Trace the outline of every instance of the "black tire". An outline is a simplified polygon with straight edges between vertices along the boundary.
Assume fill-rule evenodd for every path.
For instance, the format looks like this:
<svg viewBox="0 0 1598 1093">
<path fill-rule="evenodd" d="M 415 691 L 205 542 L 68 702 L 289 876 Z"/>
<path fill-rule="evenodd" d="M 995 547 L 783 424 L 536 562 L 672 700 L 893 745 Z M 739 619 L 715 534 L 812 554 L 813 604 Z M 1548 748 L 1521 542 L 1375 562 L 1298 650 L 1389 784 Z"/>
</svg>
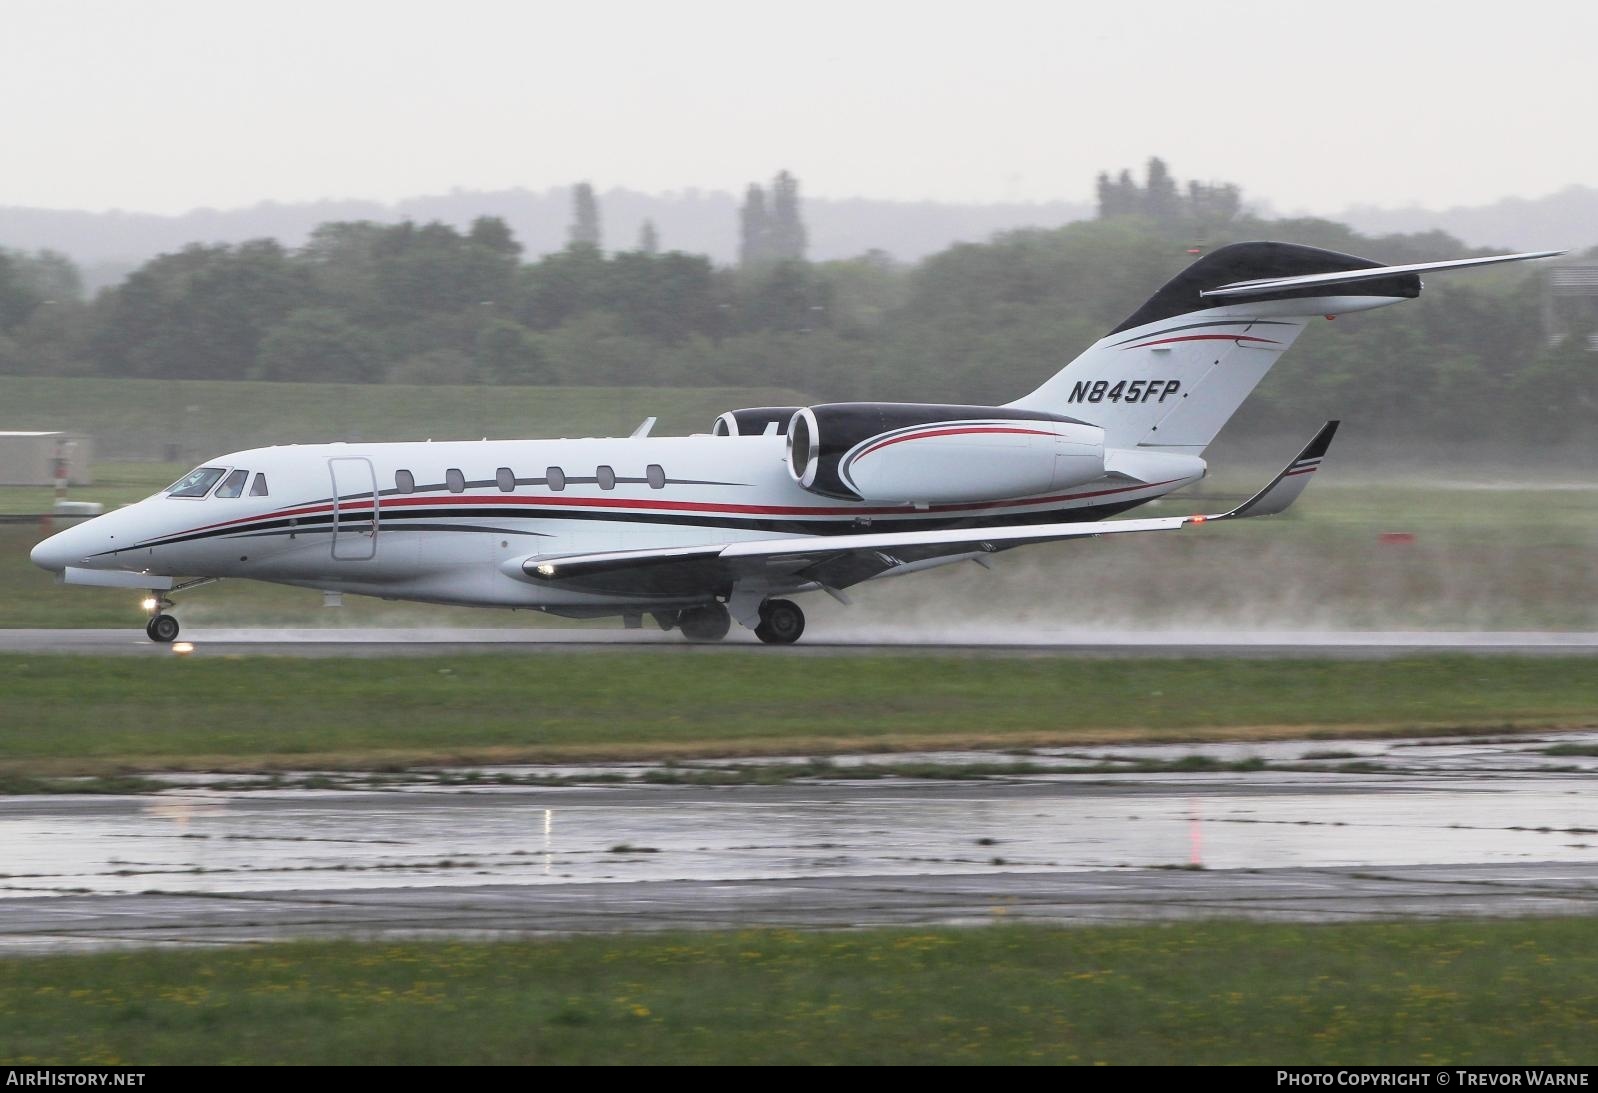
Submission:
<svg viewBox="0 0 1598 1093">
<path fill-rule="evenodd" d="M 165 614 L 157 614 L 148 621 L 146 628 L 146 632 L 151 641 L 159 643 L 170 643 L 176 639 L 180 629 L 178 621 L 173 616 Z"/>
<path fill-rule="evenodd" d="M 724 639 L 730 630 L 731 619 L 727 610 L 722 604 L 713 604 L 683 611 L 679 617 L 678 625 L 685 637 L 691 641 L 704 642 L 715 642 Z"/>
<path fill-rule="evenodd" d="M 755 630 L 756 636 L 763 642 L 771 644 L 792 644 L 802 636 L 805 628 L 805 618 L 801 609 L 791 601 L 780 599 L 771 599 L 762 604 L 760 611 L 761 621 Z"/>
</svg>

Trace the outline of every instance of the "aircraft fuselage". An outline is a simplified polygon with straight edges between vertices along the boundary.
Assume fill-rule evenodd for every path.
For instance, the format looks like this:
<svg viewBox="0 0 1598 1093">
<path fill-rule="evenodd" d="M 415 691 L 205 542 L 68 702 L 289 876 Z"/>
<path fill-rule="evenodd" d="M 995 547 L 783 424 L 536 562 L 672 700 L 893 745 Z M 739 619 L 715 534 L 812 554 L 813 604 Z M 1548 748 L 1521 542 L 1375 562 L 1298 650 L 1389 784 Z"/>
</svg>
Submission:
<svg viewBox="0 0 1598 1093">
<path fill-rule="evenodd" d="M 543 609 L 574 616 L 708 602 L 725 589 L 659 590 L 596 591 L 527 581 L 521 566 L 526 558 L 805 536 L 1097 520 L 1129 509 L 1196 481 L 1205 473 L 1202 460 L 1148 455 L 1151 482 L 1138 482 L 1122 474 L 1046 495 L 958 504 L 884 504 L 819 497 L 796 484 L 785 463 L 784 437 L 772 435 L 304 445 L 259 448 L 227 454 L 202 465 L 215 481 L 202 497 L 163 493 L 59 533 L 35 548 L 33 561 L 89 583 L 82 571 L 133 575 L 251 579 L 389 598 L 441 603 Z"/>
</svg>

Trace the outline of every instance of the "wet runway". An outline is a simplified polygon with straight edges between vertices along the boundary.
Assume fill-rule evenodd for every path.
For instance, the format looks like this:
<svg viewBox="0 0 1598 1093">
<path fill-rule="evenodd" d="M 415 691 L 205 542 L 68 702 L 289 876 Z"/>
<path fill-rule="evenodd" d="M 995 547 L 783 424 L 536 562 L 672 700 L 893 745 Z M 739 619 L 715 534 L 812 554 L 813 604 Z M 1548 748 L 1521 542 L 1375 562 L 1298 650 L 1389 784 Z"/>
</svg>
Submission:
<svg viewBox="0 0 1598 1093">
<path fill-rule="evenodd" d="M 1540 739 L 1302 743 L 1093 750 L 1124 762 L 1203 754 L 1222 761 L 1246 753 L 1269 764 L 1250 773 L 1081 775 L 1044 770 L 991 781 L 851 781 L 846 763 L 825 780 L 774 786 L 446 786 L 424 781 L 383 791 L 185 787 L 150 796 L 0 798 L 0 953 L 126 945 L 213 944 L 298 936 L 487 936 L 742 925 L 841 926 L 1018 919 L 1070 923 L 1223 916 L 1307 920 L 1444 915 L 1598 914 L 1598 755 L 1553 753 L 1598 750 L 1598 733 Z M 1369 769 L 1335 771 L 1353 757 Z"/>
<path fill-rule="evenodd" d="M 819 629 L 792 647 L 767 647 L 737 629 L 724 644 L 695 644 L 656 629 L 544 628 L 270 629 L 201 627 L 185 628 L 180 639 L 193 645 L 192 655 L 260 655 L 322 657 L 420 656 L 477 652 L 529 653 L 605 650 L 711 653 L 721 650 L 760 650 L 772 655 L 830 654 L 841 650 L 936 654 L 945 653 L 1063 656 L 1173 656 L 1381 658 L 1422 653 L 1451 653 L 1585 656 L 1598 655 L 1598 633 L 1553 631 L 1234 631 L 1061 629 L 963 628 L 957 633 L 865 626 L 831 634 Z M 151 643 L 141 629 L 0 629 L 0 651 L 69 654 L 171 656 L 172 648 Z"/>
</svg>

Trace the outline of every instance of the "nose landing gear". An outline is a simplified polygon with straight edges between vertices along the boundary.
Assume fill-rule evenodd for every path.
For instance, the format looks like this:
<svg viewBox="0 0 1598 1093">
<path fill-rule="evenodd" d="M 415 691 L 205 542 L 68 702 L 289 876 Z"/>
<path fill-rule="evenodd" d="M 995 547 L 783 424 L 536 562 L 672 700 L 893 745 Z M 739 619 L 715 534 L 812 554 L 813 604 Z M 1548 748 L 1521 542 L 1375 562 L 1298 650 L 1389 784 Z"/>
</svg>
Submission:
<svg viewBox="0 0 1598 1093">
<path fill-rule="evenodd" d="M 142 602 L 142 606 L 150 616 L 146 625 L 146 633 L 151 641 L 159 643 L 170 643 L 177 637 L 180 628 L 177 620 L 172 615 L 166 614 L 165 610 L 174 606 L 172 601 L 157 592 L 151 592 Z"/>
<path fill-rule="evenodd" d="M 174 642 L 180 630 L 178 620 L 165 612 L 174 606 L 174 601 L 161 591 L 150 591 L 143 600 L 141 605 L 150 617 L 146 625 L 146 633 L 151 641 L 164 644 Z M 175 583 L 166 593 L 175 593 L 215 583 L 220 578 L 206 577 Z"/>
<path fill-rule="evenodd" d="M 177 636 L 180 629 L 178 621 L 175 617 L 167 614 L 158 614 L 150 618 L 146 626 L 146 632 L 151 641 L 159 643 L 171 643 Z"/>
</svg>

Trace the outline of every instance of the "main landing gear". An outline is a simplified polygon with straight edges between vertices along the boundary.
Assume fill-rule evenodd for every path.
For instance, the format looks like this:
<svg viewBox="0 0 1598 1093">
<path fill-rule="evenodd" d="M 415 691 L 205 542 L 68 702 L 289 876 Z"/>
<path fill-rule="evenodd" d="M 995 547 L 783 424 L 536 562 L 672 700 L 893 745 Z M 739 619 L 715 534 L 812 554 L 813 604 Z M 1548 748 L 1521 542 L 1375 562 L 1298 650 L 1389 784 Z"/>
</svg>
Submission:
<svg viewBox="0 0 1598 1093">
<path fill-rule="evenodd" d="M 730 629 L 731 617 L 726 607 L 718 602 L 704 606 L 687 609 L 679 614 L 677 624 L 687 639 L 698 642 L 716 642 L 725 638 Z"/>
<path fill-rule="evenodd" d="M 797 641 L 805 630 L 805 618 L 801 609 L 791 601 L 783 599 L 770 599 L 761 604 L 760 611 L 760 622 L 755 629 L 756 636 L 763 642 L 770 644 L 791 644 Z"/>
<path fill-rule="evenodd" d="M 770 644 L 791 644 L 799 639 L 805 628 L 805 618 L 801 609 L 791 601 L 783 599 L 768 599 L 761 603 L 759 610 L 759 622 L 754 628 L 755 635 L 763 642 Z M 731 616 L 727 607 L 719 602 L 684 610 L 676 616 L 676 625 L 688 640 L 696 642 L 716 642 L 726 638 L 731 626 Z"/>
</svg>

